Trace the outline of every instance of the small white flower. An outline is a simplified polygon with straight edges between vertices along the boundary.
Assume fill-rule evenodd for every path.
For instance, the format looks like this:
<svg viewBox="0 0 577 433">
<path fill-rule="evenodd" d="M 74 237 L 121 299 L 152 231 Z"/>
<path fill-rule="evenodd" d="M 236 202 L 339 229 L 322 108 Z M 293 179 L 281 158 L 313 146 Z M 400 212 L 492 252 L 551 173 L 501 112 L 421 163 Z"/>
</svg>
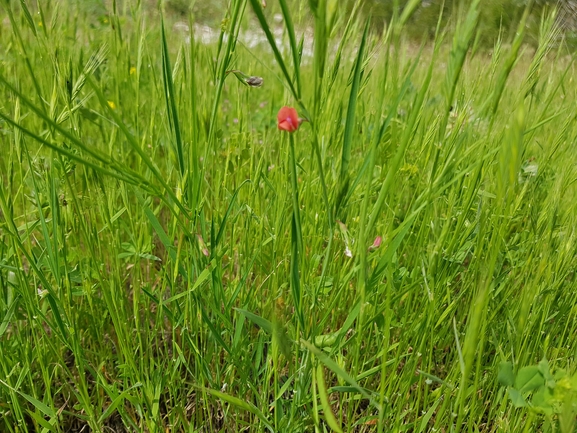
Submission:
<svg viewBox="0 0 577 433">
<path fill-rule="evenodd" d="M 350 257 L 348 258 L 352 258 L 352 253 L 348 245 L 347 245 L 344 252 L 345 256 Z"/>
</svg>

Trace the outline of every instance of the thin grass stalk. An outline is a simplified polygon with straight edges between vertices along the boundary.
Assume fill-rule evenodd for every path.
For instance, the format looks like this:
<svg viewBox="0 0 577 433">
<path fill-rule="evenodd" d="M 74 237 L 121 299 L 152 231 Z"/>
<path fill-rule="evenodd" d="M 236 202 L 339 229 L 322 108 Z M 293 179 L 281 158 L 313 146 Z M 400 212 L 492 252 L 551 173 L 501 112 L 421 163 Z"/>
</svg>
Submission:
<svg viewBox="0 0 577 433">
<path fill-rule="evenodd" d="M 370 22 L 368 21 L 365 26 L 354 67 L 354 72 L 348 104 L 347 111 L 341 156 L 341 163 L 339 179 L 337 190 L 338 194 L 335 199 L 334 214 L 338 219 L 341 208 L 344 204 L 343 202 L 346 197 L 350 184 L 350 179 L 349 166 L 353 141 L 353 134 L 356 127 L 356 118 L 357 100 L 359 92 L 361 76 L 364 71 L 365 51 L 368 36 Z"/>
<path fill-rule="evenodd" d="M 491 130 L 500 101 L 508 78 L 517 60 L 522 43 L 524 39 L 526 24 L 532 5 L 532 0 L 527 5 L 521 20 L 519 24 L 514 38 L 509 56 L 506 61 L 505 67 L 502 70 L 497 80 L 497 84 L 494 93 L 491 111 L 491 126 L 489 126 L 489 130 Z"/>
<path fill-rule="evenodd" d="M 299 92 L 295 86 L 295 85 L 277 45 L 274 37 L 267 22 L 259 0 L 250 0 L 253 9 L 269 43 L 273 52 L 275 58 L 285 78 L 288 88 L 299 105 L 306 118 L 311 119 L 311 117 L 299 96 Z"/>
<path fill-rule="evenodd" d="M 189 120 L 190 130 L 189 134 L 191 142 L 191 148 L 189 153 L 188 174 L 188 178 L 190 207 L 193 211 L 193 218 L 196 219 L 196 215 L 198 204 L 200 200 L 200 192 L 202 183 L 200 174 L 199 147 L 198 149 L 200 137 L 199 129 L 197 100 L 199 96 L 197 92 L 197 70 L 196 66 L 197 56 L 197 47 L 193 32 L 190 32 L 189 57 L 189 75 L 190 97 L 190 111 L 191 115 Z M 189 29 L 193 29 L 194 23 L 192 13 L 189 17 Z"/>
<path fill-rule="evenodd" d="M 229 24 L 230 28 L 224 53 L 221 53 L 221 44 L 226 30 L 222 29 L 219 41 L 218 58 L 220 61 L 217 66 L 216 86 L 209 123 L 208 136 L 208 144 L 205 151 L 205 160 L 208 155 L 209 149 L 213 148 L 215 136 L 215 128 L 220 101 L 224 85 L 228 70 L 232 61 L 240 27 L 246 5 L 246 0 L 235 0 L 232 6 L 232 13 Z"/>
<path fill-rule="evenodd" d="M 106 109 L 113 118 L 116 124 L 124 134 L 128 142 L 155 177 L 159 181 L 170 198 L 172 202 L 185 217 L 188 217 L 188 211 L 178 198 L 173 190 L 168 184 L 160 172 L 157 166 L 143 150 L 127 127 L 116 112 L 110 107 L 101 91 L 91 77 L 88 77 L 87 80 L 94 91 L 102 107 Z M 169 206 L 172 211 L 176 211 L 173 206 Z"/>
<path fill-rule="evenodd" d="M 453 103 L 454 96 L 458 81 L 469 49 L 471 45 L 473 36 L 479 20 L 479 12 L 478 8 L 481 0 L 473 0 L 470 5 L 466 16 L 463 21 L 458 21 L 454 36 L 447 68 L 443 90 L 445 95 L 445 115 L 439 129 L 439 139 L 442 140 L 444 135 L 450 109 Z"/>
<path fill-rule="evenodd" d="M 179 117 L 176 105 L 176 97 L 168 48 L 165 30 L 164 19 L 161 17 L 161 42 L 163 81 L 163 86 L 169 124 L 174 134 L 177 159 L 180 172 L 181 182 L 183 182 L 183 178 L 187 175 L 185 164 L 185 158 L 180 126 Z"/>
<path fill-rule="evenodd" d="M 39 83 L 29 58 L 24 41 L 21 34 L 20 29 L 14 18 L 12 7 L 8 0 L 4 0 L 3 5 L 8 15 L 12 30 L 18 42 L 20 49 L 24 55 L 24 60 L 29 74 L 32 80 L 38 101 L 39 105 L 44 112 L 46 111 L 44 101 Z M 37 35 L 36 30 L 29 11 L 25 4 L 21 3 L 23 10 L 28 21 L 35 36 Z"/>
<path fill-rule="evenodd" d="M 286 25 L 287 31 L 289 38 L 289 42 L 293 59 L 294 76 L 295 86 L 297 101 L 301 100 L 301 84 L 300 63 L 299 52 L 302 51 L 298 49 L 296 39 L 293 22 L 291 17 L 289 8 L 287 4 L 286 0 L 279 0 L 283 17 Z"/>
<path fill-rule="evenodd" d="M 303 244 L 299 202 L 297 164 L 295 150 L 295 140 L 293 134 L 289 132 L 289 165 L 292 196 L 291 238 L 290 278 L 291 288 L 295 310 L 301 329 L 305 330 L 304 318 L 302 308 L 303 294 L 300 279 L 299 265 L 302 258 Z"/>
</svg>

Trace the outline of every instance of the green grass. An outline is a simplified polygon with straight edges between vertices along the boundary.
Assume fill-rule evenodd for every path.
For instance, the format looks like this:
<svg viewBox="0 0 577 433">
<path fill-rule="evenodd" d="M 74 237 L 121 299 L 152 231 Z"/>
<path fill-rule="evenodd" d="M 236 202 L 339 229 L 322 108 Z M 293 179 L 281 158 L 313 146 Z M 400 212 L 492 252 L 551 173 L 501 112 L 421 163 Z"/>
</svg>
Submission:
<svg viewBox="0 0 577 433">
<path fill-rule="evenodd" d="M 421 3 L 414 0 L 378 35 L 358 13 L 360 4 L 346 12 L 333 0 L 288 1 L 232 0 L 223 15 L 221 37 L 207 46 L 196 36 L 189 44 L 170 18 L 133 0 L 98 14 L 73 1 L 27 3 L 2 0 L 0 36 L 0 431 L 90 431 L 465 432 L 575 431 L 577 408 L 576 182 L 577 96 L 573 59 L 565 53 L 553 15 L 543 15 L 538 48 L 524 46 L 524 20 L 513 41 L 497 40 L 491 54 L 478 48 L 479 0 L 460 10 L 447 29 L 439 23 L 434 40 L 418 45 L 406 38 L 405 26 Z M 283 105 L 294 106 L 306 121 L 292 134 L 277 130 L 276 115 Z M 243 34 L 262 29 L 264 43 L 252 49 Z M 245 76 L 264 77 L 263 87 L 244 86 Z M 275 40 L 274 27 L 283 27 L 284 41 Z M 315 34 L 312 57 L 305 48 Z"/>
</svg>

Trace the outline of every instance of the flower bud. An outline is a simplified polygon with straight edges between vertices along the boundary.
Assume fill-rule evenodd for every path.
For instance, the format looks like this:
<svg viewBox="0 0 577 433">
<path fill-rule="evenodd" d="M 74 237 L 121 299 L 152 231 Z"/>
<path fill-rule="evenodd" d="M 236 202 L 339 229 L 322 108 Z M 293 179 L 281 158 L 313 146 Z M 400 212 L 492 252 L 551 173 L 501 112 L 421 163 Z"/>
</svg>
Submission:
<svg viewBox="0 0 577 433">
<path fill-rule="evenodd" d="M 251 87 L 260 87 L 262 86 L 264 81 L 262 77 L 254 76 L 250 76 L 249 78 L 245 80 L 246 84 Z"/>
</svg>

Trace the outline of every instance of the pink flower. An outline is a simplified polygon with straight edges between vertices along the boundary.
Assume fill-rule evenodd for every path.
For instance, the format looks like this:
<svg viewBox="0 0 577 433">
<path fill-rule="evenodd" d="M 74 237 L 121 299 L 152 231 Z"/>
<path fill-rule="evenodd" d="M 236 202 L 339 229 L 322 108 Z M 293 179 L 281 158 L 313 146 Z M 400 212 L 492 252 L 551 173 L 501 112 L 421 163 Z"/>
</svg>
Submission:
<svg viewBox="0 0 577 433">
<path fill-rule="evenodd" d="M 297 111 L 294 108 L 285 106 L 280 109 L 277 116 L 278 124 L 278 129 L 284 131 L 293 132 L 297 130 L 299 126 L 299 120 Z"/>
<path fill-rule="evenodd" d="M 377 236 L 374 241 L 372 245 L 369 247 L 369 251 L 373 251 L 379 248 L 382 242 L 382 238 L 381 236 Z"/>
<path fill-rule="evenodd" d="M 197 239 L 202 253 L 204 256 L 208 257 L 210 254 L 206 245 L 204 241 L 202 236 L 200 234 L 196 234 Z"/>
</svg>

